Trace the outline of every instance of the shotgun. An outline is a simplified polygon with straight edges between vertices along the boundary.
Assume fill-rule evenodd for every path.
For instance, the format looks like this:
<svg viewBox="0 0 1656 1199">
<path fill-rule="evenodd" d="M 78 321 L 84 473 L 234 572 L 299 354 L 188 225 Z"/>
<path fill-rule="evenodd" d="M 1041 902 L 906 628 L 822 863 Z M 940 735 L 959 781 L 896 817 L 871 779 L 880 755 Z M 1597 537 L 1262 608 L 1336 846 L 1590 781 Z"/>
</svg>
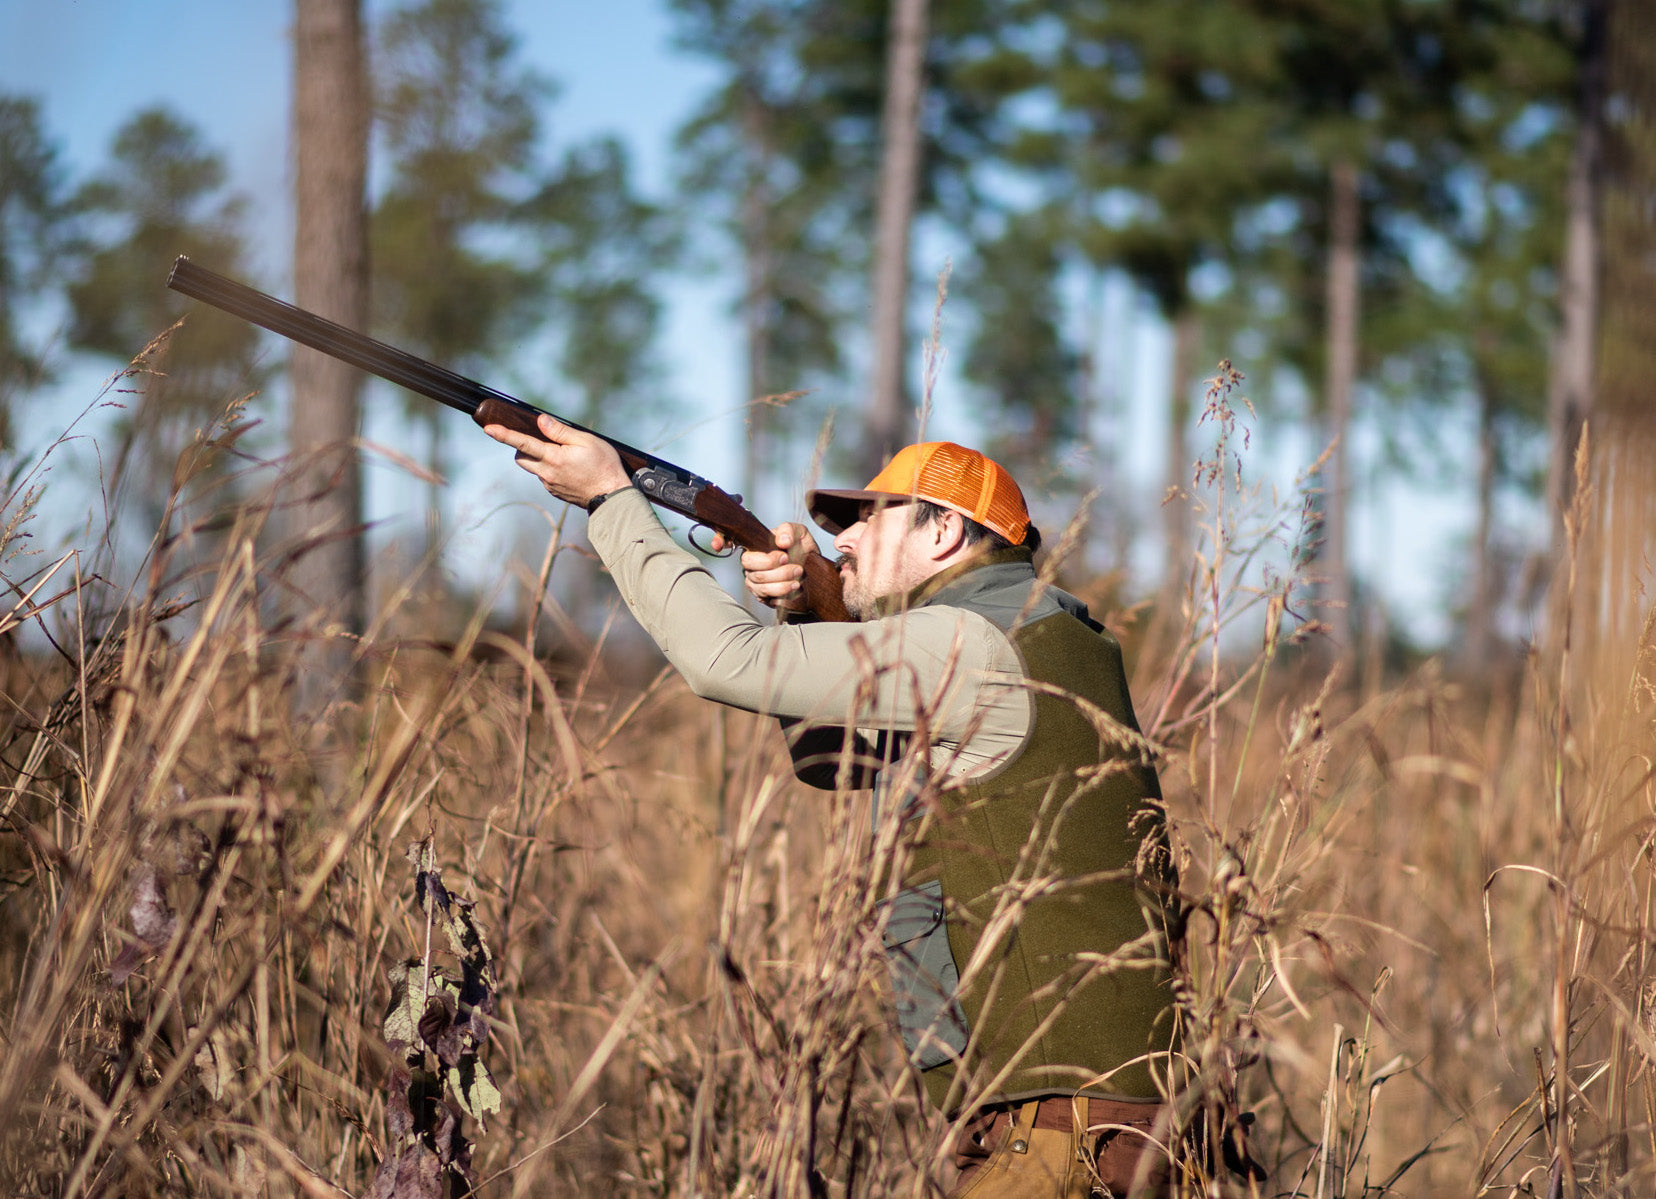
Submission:
<svg viewBox="0 0 1656 1199">
<path fill-rule="evenodd" d="M 536 421 L 546 411 L 325 318 L 279 300 L 194 263 L 182 254 L 174 261 L 167 287 L 466 414 L 480 427 L 496 423 L 531 437 L 541 437 Z M 770 530 L 735 497 L 690 471 L 559 416 L 563 423 L 601 438 L 615 449 L 633 482 L 650 501 L 710 529 L 747 550 L 773 551 L 778 548 Z M 819 554 L 804 559 L 803 607 L 824 621 L 848 621 L 837 568 Z"/>
</svg>

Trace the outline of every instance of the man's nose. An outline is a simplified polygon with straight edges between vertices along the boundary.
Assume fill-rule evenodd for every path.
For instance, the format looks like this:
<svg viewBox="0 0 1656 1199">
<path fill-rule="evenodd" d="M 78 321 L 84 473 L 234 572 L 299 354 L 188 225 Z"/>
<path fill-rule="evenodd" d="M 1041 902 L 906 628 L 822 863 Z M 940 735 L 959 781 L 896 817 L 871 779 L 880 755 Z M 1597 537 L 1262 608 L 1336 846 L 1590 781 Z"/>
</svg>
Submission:
<svg viewBox="0 0 1656 1199">
<path fill-rule="evenodd" d="M 860 521 L 842 530 L 836 537 L 833 544 L 836 551 L 842 554 L 854 553 L 858 542 L 866 527 L 866 522 Z"/>
</svg>

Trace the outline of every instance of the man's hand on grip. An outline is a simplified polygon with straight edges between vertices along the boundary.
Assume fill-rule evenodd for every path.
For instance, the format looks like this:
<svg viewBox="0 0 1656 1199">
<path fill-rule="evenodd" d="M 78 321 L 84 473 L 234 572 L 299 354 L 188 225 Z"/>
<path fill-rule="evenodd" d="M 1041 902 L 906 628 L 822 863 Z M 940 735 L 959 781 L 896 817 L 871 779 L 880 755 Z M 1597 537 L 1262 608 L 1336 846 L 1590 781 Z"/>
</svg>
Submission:
<svg viewBox="0 0 1656 1199">
<path fill-rule="evenodd" d="M 818 547 L 807 529 L 798 523 L 785 523 L 771 530 L 778 547 L 775 551 L 743 551 L 740 561 L 744 574 L 744 583 L 750 593 L 769 607 L 787 611 L 803 607 L 804 562 L 811 555 L 819 554 Z M 713 551 L 720 552 L 730 543 L 716 533 L 712 540 Z"/>
</svg>

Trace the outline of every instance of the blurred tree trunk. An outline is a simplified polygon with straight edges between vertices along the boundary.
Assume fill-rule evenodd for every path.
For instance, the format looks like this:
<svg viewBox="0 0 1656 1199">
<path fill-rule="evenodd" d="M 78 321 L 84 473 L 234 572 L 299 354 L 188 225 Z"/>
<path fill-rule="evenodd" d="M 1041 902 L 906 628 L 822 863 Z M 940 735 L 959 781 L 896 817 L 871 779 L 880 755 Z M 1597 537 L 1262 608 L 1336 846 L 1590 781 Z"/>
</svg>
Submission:
<svg viewBox="0 0 1656 1199">
<path fill-rule="evenodd" d="M 1638 654 L 1647 679 L 1653 667 L 1651 579 L 1656 545 L 1656 407 L 1651 398 L 1651 379 L 1656 376 L 1656 214 L 1650 198 L 1656 194 L 1656 9 L 1641 3 L 1617 3 L 1600 7 L 1599 41 L 1590 44 L 1596 60 L 1599 169 L 1593 175 L 1592 235 L 1602 249 L 1591 277 L 1597 289 L 1592 349 L 1596 351 L 1586 411 L 1591 419 L 1592 492 L 1576 599 L 1577 624 L 1571 636 L 1622 697 L 1626 695 L 1629 661 Z M 1561 568 L 1554 572 L 1562 590 L 1568 575 Z M 1608 96 L 1616 98 L 1612 109 L 1604 106 Z"/>
<path fill-rule="evenodd" d="M 1474 578 L 1464 628 L 1463 660 L 1468 670 L 1476 676 L 1482 676 L 1493 664 L 1497 599 L 1497 569 L 1493 539 L 1495 481 L 1497 476 L 1498 454 L 1495 422 L 1497 403 L 1495 388 L 1488 380 L 1479 380 L 1479 468 L 1477 486 L 1477 522 L 1474 537 Z"/>
<path fill-rule="evenodd" d="M 1330 171 L 1325 397 L 1329 437 L 1333 447 L 1325 476 L 1323 570 L 1326 579 L 1324 620 L 1330 625 L 1337 652 L 1341 657 L 1353 650 L 1358 623 L 1352 610 L 1353 591 L 1348 547 L 1349 455 L 1349 429 L 1357 363 L 1359 307 L 1359 239 L 1361 219 L 1358 171 L 1349 158 L 1335 160 Z"/>
<path fill-rule="evenodd" d="M 759 501 L 759 489 L 773 448 L 771 444 L 772 406 L 756 402 L 771 391 L 772 316 L 776 300 L 772 290 L 772 238 L 769 217 L 772 207 L 768 171 L 771 154 L 767 112 L 751 87 L 743 99 L 741 126 L 744 145 L 754 161 L 741 198 L 745 279 L 743 306 L 747 367 L 745 402 L 748 406 L 743 482 L 744 494 L 750 503 Z"/>
<path fill-rule="evenodd" d="M 366 329 L 368 320 L 365 188 L 369 108 L 359 0 L 295 0 L 293 138 L 296 147 L 294 285 L 296 304 L 353 328 Z M 360 372 L 319 353 L 295 345 L 291 355 L 292 401 L 290 435 L 297 506 L 291 509 L 292 533 L 315 542 L 296 562 L 292 575 L 300 618 L 358 634 L 364 626 L 365 608 L 360 476 L 355 445 L 360 419 Z M 330 637 L 323 658 L 300 677 L 319 681 L 305 699 L 313 699 L 318 686 L 335 685 L 348 674 L 354 646 L 346 638 Z"/>
<path fill-rule="evenodd" d="M 1101 435 L 1099 426 L 1109 417 L 1113 417 L 1113 391 L 1107 400 L 1101 359 L 1105 332 L 1105 272 L 1094 265 L 1088 265 L 1082 309 L 1082 347 L 1076 361 L 1076 424 L 1082 444 L 1091 447 L 1093 462 L 1092 478 L 1081 482 L 1079 498 L 1084 498 L 1100 479 L 1107 485 L 1090 506 L 1073 551 L 1075 564 L 1085 569 L 1087 565 L 1092 544 L 1101 532 L 1094 525 L 1102 511 L 1111 522 L 1111 533 L 1120 523 L 1119 476 L 1116 466 L 1116 446 L 1113 428 Z"/>
<path fill-rule="evenodd" d="M 1560 328 L 1555 346 L 1548 400 L 1550 450 L 1546 496 L 1552 519 L 1551 554 L 1555 564 L 1564 547 L 1563 515 L 1570 505 L 1573 487 L 1573 457 L 1592 404 L 1600 286 L 1599 214 L 1603 164 L 1603 107 L 1607 81 L 1607 47 L 1605 35 L 1609 0 L 1582 0 L 1577 127 L 1566 190 L 1565 237 L 1559 273 Z"/>
<path fill-rule="evenodd" d="M 1173 612 L 1190 575 L 1192 546 L 1189 493 L 1192 468 L 1189 434 L 1191 411 L 1191 388 L 1200 327 L 1200 318 L 1193 304 L 1187 303 L 1173 318 L 1173 347 L 1166 448 L 1165 485 L 1161 511 L 1165 552 L 1162 592 L 1165 601 Z"/>
<path fill-rule="evenodd" d="M 199 130 L 160 106 L 134 113 L 114 134 L 109 161 L 69 199 L 87 244 L 65 291 L 70 308 L 67 345 L 112 357 L 122 364 L 180 317 L 189 316 L 140 373 L 136 399 L 118 420 L 120 446 L 108 471 L 107 486 L 122 515 L 154 530 L 165 516 L 174 488 L 205 488 L 224 468 L 228 455 L 184 455 L 198 429 L 225 416 L 228 404 L 261 387 L 266 373 L 259 362 L 259 329 L 160 286 L 177 254 L 231 275 L 245 274 L 244 201 L 227 188 L 228 170 L 223 155 L 206 144 Z M 126 492 L 129 468 L 138 472 Z"/>
<path fill-rule="evenodd" d="M 67 248 L 68 209 L 58 148 L 45 133 L 38 99 L 0 93 L 0 448 L 17 445 L 10 421 L 11 399 L 32 389 L 48 376 L 46 351 L 24 335 L 20 318 L 24 308 L 55 281 L 60 257 Z"/>
<path fill-rule="evenodd" d="M 910 236 L 917 199 L 920 158 L 920 118 L 927 25 L 927 0 L 893 0 L 882 123 L 882 160 L 877 200 L 872 292 L 873 332 L 873 363 L 864 454 L 866 471 L 871 477 L 894 449 L 909 439 L 913 424 L 907 406 L 904 367 L 907 354 L 905 313 L 910 281 Z"/>
</svg>

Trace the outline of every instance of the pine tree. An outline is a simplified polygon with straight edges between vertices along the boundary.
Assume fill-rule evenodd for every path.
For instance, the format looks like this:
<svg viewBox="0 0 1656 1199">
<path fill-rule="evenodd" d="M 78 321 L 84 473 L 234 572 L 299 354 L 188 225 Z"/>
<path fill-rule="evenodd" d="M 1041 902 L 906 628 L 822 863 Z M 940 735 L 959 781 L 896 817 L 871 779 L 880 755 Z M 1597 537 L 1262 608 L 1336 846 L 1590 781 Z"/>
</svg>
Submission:
<svg viewBox="0 0 1656 1199">
<path fill-rule="evenodd" d="M 1349 550 L 1349 509 L 1352 493 L 1350 434 L 1365 363 L 1374 363 L 1389 349 L 1367 340 L 1378 322 L 1366 318 L 1370 304 L 1381 313 L 1389 300 L 1383 293 L 1399 276 L 1407 254 L 1398 214 L 1430 210 L 1437 202 L 1442 160 L 1459 156 L 1448 133 L 1457 73 L 1465 65 L 1445 53 L 1444 31 L 1454 14 L 1379 0 L 1294 0 L 1281 6 L 1262 6 L 1274 23 L 1286 120 L 1282 132 L 1306 147 L 1295 194 L 1303 225 L 1322 247 L 1321 262 L 1320 351 L 1312 350 L 1302 368 L 1309 380 L 1320 374 L 1319 407 L 1330 452 L 1321 495 L 1324 538 L 1318 572 L 1326 580 L 1321 615 L 1332 629 L 1334 653 L 1350 655 L 1364 626 Z M 1302 303 L 1317 311 L 1309 280 L 1301 278 Z"/>
<path fill-rule="evenodd" d="M 698 211 L 711 213 L 741 257 L 741 288 L 736 303 L 746 347 L 742 402 L 748 406 L 742 490 L 756 497 L 768 469 L 781 459 L 781 443 L 804 422 L 792 418 L 806 409 L 784 409 L 768 399 L 829 380 L 841 370 L 840 330 L 845 318 L 846 280 L 867 257 L 858 245 L 857 220 L 868 204 L 857 193 L 858 170 L 847 162 L 837 141 L 823 74 L 805 71 L 800 64 L 818 32 L 798 0 L 674 0 L 681 46 L 720 64 L 726 78 L 678 132 L 679 190 Z"/>
<path fill-rule="evenodd" d="M 294 288 L 298 305 L 357 330 L 368 326 L 366 191 L 369 101 L 359 0 L 295 0 L 293 138 L 296 146 Z M 294 504 L 286 509 L 296 526 L 316 541 L 295 563 L 291 582 L 309 612 L 322 611 L 349 634 L 359 634 L 366 625 L 366 554 L 363 542 L 360 468 L 354 443 L 360 429 L 361 372 L 317 352 L 296 346 L 292 350 L 289 444 L 294 461 Z M 307 705 L 315 698 L 315 680 L 327 680 L 330 688 L 349 676 L 350 644 L 340 638 L 322 661 L 300 675 Z"/>
<path fill-rule="evenodd" d="M 1546 191 L 1551 143 L 1518 147 L 1513 139 L 1557 104 L 1558 58 L 1535 34 L 1548 23 L 1533 4 L 1466 1 L 1434 6 L 1334 5 L 1302 0 L 1279 13 L 1300 23 L 1288 29 L 1282 52 L 1290 118 L 1312 152 L 1294 192 L 1300 217 L 1274 272 L 1305 317 L 1292 359 L 1307 379 L 1322 375 L 1321 412 L 1327 437 L 1336 444 L 1324 486 L 1326 609 L 1340 651 L 1350 651 L 1363 624 L 1346 537 L 1352 477 L 1348 432 L 1356 400 L 1396 404 L 1412 376 L 1407 361 L 1445 351 L 1483 406 L 1484 454 L 1477 491 L 1491 504 L 1500 472 L 1495 431 L 1523 425 L 1525 380 L 1541 330 L 1535 292 L 1550 273 L 1534 256 L 1534 238 L 1551 228 Z M 1450 299 L 1433 295 L 1433 247 L 1459 258 L 1464 286 Z M 1495 212 L 1493 221 L 1472 217 L 1480 194 L 1524 211 Z M 1484 596 L 1492 595 L 1495 564 L 1486 553 L 1474 572 Z M 1476 542 L 1488 551 L 1492 520 L 1487 509 Z M 1323 279 L 1294 265 L 1326 262 Z M 1431 409 L 1417 404 L 1393 408 L 1400 417 Z M 1334 286 L 1333 269 L 1344 258 L 1344 285 Z M 1427 386 L 1425 395 L 1454 393 L 1455 387 Z M 1375 423 L 1383 432 L 1397 424 L 1390 419 Z"/>
<path fill-rule="evenodd" d="M 744 253 L 744 289 L 740 303 L 748 348 L 748 399 L 841 379 L 848 356 L 841 347 L 858 339 L 852 315 L 869 310 L 876 204 L 893 5 L 889 0 L 677 0 L 685 45 L 723 65 L 726 79 L 681 135 L 687 192 L 718 204 L 727 233 Z M 1004 57 L 993 0 L 958 0 L 930 11 L 923 49 L 914 207 L 904 225 L 935 218 L 960 230 L 974 230 L 983 203 L 977 182 L 1002 108 L 998 74 Z M 907 382 L 920 358 L 910 318 L 916 287 L 908 283 L 893 321 L 904 383 L 899 432 L 879 435 L 902 441 L 912 432 L 914 407 Z M 838 437 L 848 471 L 868 470 L 866 428 Z M 763 444 L 773 425 L 770 411 L 756 407 L 750 458 L 755 463 L 778 456 Z M 929 300 L 934 270 L 919 273 Z M 885 424 L 863 407 L 864 426 Z M 896 250 L 893 266 L 905 266 L 908 255 Z"/>
<path fill-rule="evenodd" d="M 1619 3 L 1610 12 L 1602 219 L 1603 244 L 1616 250 L 1605 256 L 1592 423 L 1595 544 L 1596 559 L 1583 578 L 1578 630 L 1590 661 L 1596 658 L 1604 678 L 1625 678 L 1630 647 L 1649 644 L 1651 563 L 1656 560 L 1656 492 L 1650 465 L 1656 454 L 1656 420 L 1650 398 L 1650 382 L 1656 358 L 1656 218 L 1651 201 L 1656 188 L 1656 12 L 1641 4 Z M 1615 1096 L 1605 1121 L 1613 1136 L 1611 1186 L 1626 1169 L 1630 1128 L 1637 1119 L 1625 1097 Z"/>
<path fill-rule="evenodd" d="M 1292 167 L 1283 145 L 1270 135 L 1282 112 L 1272 92 L 1277 68 L 1264 22 L 1244 4 L 1171 0 L 1162 4 L 1075 7 L 1055 17 L 1036 4 L 1017 5 L 1023 62 L 1000 64 L 998 75 L 1013 100 L 1042 99 L 1052 113 L 1039 123 L 1025 123 L 1004 147 L 1003 159 L 1044 185 L 1050 206 L 1066 216 L 1053 230 L 1092 271 L 1123 269 L 1173 329 L 1173 359 L 1167 403 L 1166 485 L 1163 501 L 1164 595 L 1176 594 L 1189 570 L 1189 513 L 1182 497 L 1191 465 L 1187 441 L 1194 381 L 1203 341 L 1198 277 L 1231 269 L 1240 221 L 1279 192 Z"/>
<path fill-rule="evenodd" d="M 1454 132 L 1455 89 L 1461 73 L 1482 60 L 1479 47 L 1451 44 L 1458 13 L 1445 6 L 1400 6 L 1384 0 L 1226 0 L 1090 9 L 1071 24 L 1057 86 L 1066 112 L 1079 111 L 1093 132 L 1086 189 L 1101 200 L 1089 247 L 1096 260 L 1122 263 L 1156 299 L 1175 330 L 1175 385 L 1170 407 L 1170 463 L 1183 463 L 1178 433 L 1188 416 L 1189 378 L 1183 367 L 1200 336 L 1187 324 L 1199 309 L 1193 282 L 1253 299 L 1253 324 L 1270 329 L 1278 358 L 1308 384 L 1332 450 L 1322 492 L 1324 609 L 1340 653 L 1351 650 L 1359 623 L 1347 545 L 1350 424 L 1364 370 L 1400 348 L 1374 337 L 1401 324 L 1392 315 L 1412 289 L 1409 265 L 1416 232 L 1442 218 L 1447 165 L 1463 156 Z M 1170 521 L 1166 536 L 1174 552 L 1167 585 L 1182 572 L 1180 533 Z"/>
<path fill-rule="evenodd" d="M 929 6 L 917 0 L 889 0 L 871 5 L 831 5 L 849 35 L 836 43 L 860 50 L 864 39 L 879 38 L 879 91 L 869 93 L 867 66 L 846 71 L 839 92 L 848 130 L 866 121 L 863 143 L 878 151 L 876 199 L 870 293 L 872 358 L 859 466 L 871 474 L 892 448 L 913 439 L 920 410 L 910 384 L 920 357 L 912 316 L 917 282 L 932 307 L 934 269 L 915 270 L 912 259 L 916 228 L 928 222 L 974 241 L 1004 233 L 987 179 L 1003 167 L 997 149 L 1006 139 L 1005 75 L 1019 70 L 1020 56 L 1005 45 L 1010 6 L 995 0 L 962 0 Z"/>
<path fill-rule="evenodd" d="M 1039 472 L 1050 470 L 1059 448 L 1080 438 L 1082 410 L 1076 402 L 1078 355 L 1064 336 L 1065 311 L 1058 284 L 1063 265 L 1060 239 L 1051 228 L 1058 218 L 1045 210 L 1010 216 L 999 236 L 978 245 L 971 268 L 952 288 L 972 308 L 973 330 L 962 361 L 963 377 L 978 388 L 1000 413 L 990 443 L 990 452 L 1019 478 L 1035 482 Z"/>
<path fill-rule="evenodd" d="M 873 360 L 868 397 L 862 473 L 873 475 L 894 450 L 912 439 L 914 423 L 908 411 L 905 363 L 908 357 L 907 314 L 911 274 L 911 240 L 918 197 L 922 133 L 921 124 L 928 15 L 928 0 L 892 0 L 881 121 L 881 156 L 874 231 L 874 256 L 871 298 Z"/>
<path fill-rule="evenodd" d="M 549 81 L 516 62 L 516 41 L 504 26 L 500 5 L 492 0 L 425 0 L 387 15 L 380 26 L 376 59 L 377 117 L 391 174 L 373 214 L 371 228 L 372 291 L 376 322 L 391 339 L 443 365 L 463 370 L 487 360 L 500 346 L 508 330 L 526 320 L 536 284 L 521 244 L 513 244 L 519 208 L 539 187 L 534 154 L 539 128 L 538 107 L 551 91 Z M 409 410 L 426 424 L 428 435 L 428 535 L 435 545 L 439 525 L 445 413 L 423 402 Z"/>
<path fill-rule="evenodd" d="M 636 195 L 625 148 L 611 137 L 571 147 L 537 193 L 523 207 L 519 218 L 534 239 L 537 287 L 557 325 L 556 374 L 578 394 L 578 403 L 556 406 L 584 424 L 635 418 L 661 406 L 660 397 L 649 390 L 659 377 L 652 349 L 660 327 L 662 304 L 653 284 L 678 253 L 679 233 L 666 212 Z"/>
<path fill-rule="evenodd" d="M 44 132 L 38 100 L 24 96 L 0 95 L 0 445 L 15 445 L 10 419 L 12 399 L 46 380 L 47 363 L 42 349 L 28 344 L 20 325 L 25 308 L 44 292 L 61 268 L 69 242 L 69 217 L 63 174 L 56 147 Z"/>
<path fill-rule="evenodd" d="M 1533 447 L 1544 435 L 1549 348 L 1556 326 L 1557 253 L 1562 227 L 1570 127 L 1568 93 L 1574 65 L 1559 32 L 1526 5 L 1501 4 L 1463 15 L 1445 38 L 1444 55 L 1456 64 L 1455 103 L 1450 137 L 1457 160 L 1440 159 L 1442 210 L 1424 231 L 1444 260 L 1432 271 L 1414 271 L 1413 289 L 1400 297 L 1391 320 L 1373 334 L 1382 346 L 1401 346 L 1377 372 L 1416 434 L 1415 444 L 1432 444 L 1446 404 L 1471 399 L 1476 416 L 1476 515 L 1457 656 L 1473 677 L 1488 677 L 1497 664 L 1500 618 L 1525 604 L 1516 567 L 1529 530 L 1501 529 L 1498 495 L 1503 489 L 1536 493 Z M 1396 455 L 1400 467 L 1427 485 L 1465 471 L 1467 456 L 1458 448 L 1442 447 L 1423 465 L 1414 453 Z"/>
<path fill-rule="evenodd" d="M 187 122 L 159 107 L 137 113 L 115 133 L 109 165 L 77 191 L 74 204 L 85 217 L 90 252 L 68 291 L 71 309 L 70 346 L 129 360 L 188 311 L 188 320 L 166 343 L 159 366 L 145 375 L 140 400 L 126 422 L 130 436 L 115 473 L 118 480 L 132 452 L 149 470 L 166 470 L 191 426 L 259 386 L 264 372 L 256 368 L 257 331 L 246 322 L 192 303 L 163 286 L 174 258 L 181 253 L 216 271 L 244 277 L 243 200 L 227 191 L 225 162 Z M 151 505 L 160 504 L 160 491 L 150 488 Z"/>
<path fill-rule="evenodd" d="M 671 254 L 672 236 L 661 213 L 636 197 L 624 155 L 612 141 L 573 147 L 549 167 L 540 156 L 541 111 L 553 94 L 552 82 L 521 63 L 499 0 L 424 0 L 388 14 L 379 30 L 378 120 L 390 162 L 390 181 L 372 216 L 373 292 L 377 320 L 394 339 L 447 366 L 500 375 L 494 357 L 509 342 L 536 344 L 541 334 L 554 330 L 558 348 L 553 372 L 580 392 L 585 415 L 637 395 L 641 381 L 649 377 L 651 347 L 660 313 L 651 285 Z M 429 429 L 429 533 L 436 542 L 446 414 L 426 403 L 417 410 Z"/>
<path fill-rule="evenodd" d="M 1569 0 L 1567 29 L 1576 59 L 1572 153 L 1567 176 L 1565 223 L 1559 274 L 1560 330 L 1554 351 L 1548 403 L 1550 440 L 1547 497 L 1553 523 L 1551 574 L 1557 577 L 1565 549 L 1564 517 L 1572 503 L 1574 488 L 1574 458 L 1594 400 L 1594 370 L 1600 321 L 1600 289 L 1603 260 L 1601 221 L 1604 183 L 1604 126 L 1610 50 L 1607 37 L 1611 0 Z"/>
</svg>

